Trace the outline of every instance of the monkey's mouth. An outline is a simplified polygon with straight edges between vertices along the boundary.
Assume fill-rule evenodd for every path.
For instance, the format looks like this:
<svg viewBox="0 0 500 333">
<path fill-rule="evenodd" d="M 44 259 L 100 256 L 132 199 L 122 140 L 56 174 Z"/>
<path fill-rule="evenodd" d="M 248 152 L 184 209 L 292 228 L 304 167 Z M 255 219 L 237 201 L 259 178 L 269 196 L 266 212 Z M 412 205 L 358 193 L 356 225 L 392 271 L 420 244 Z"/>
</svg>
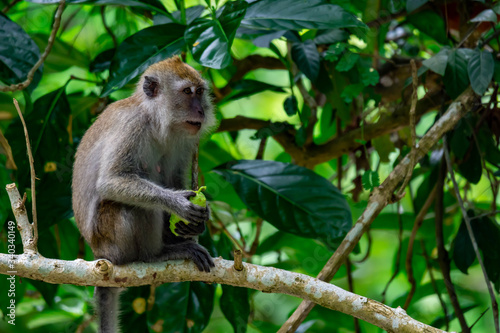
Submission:
<svg viewBox="0 0 500 333">
<path fill-rule="evenodd" d="M 186 121 L 188 124 L 193 126 L 199 129 L 200 129 L 202 124 L 201 123 L 201 122 L 190 121 Z"/>
</svg>

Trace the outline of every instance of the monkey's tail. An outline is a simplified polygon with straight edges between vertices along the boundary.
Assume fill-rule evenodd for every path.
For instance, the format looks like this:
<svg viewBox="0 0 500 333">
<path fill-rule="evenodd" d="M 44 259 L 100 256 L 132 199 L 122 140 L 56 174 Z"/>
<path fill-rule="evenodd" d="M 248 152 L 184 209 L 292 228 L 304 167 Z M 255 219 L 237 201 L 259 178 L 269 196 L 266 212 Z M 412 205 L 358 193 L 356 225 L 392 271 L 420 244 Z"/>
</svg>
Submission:
<svg viewBox="0 0 500 333">
<path fill-rule="evenodd" d="M 99 328 L 98 333 L 115 333 L 119 332 L 118 324 L 119 304 L 119 298 L 120 292 L 124 289 L 120 288 L 100 287 L 95 287 L 94 297 L 96 304 L 97 315 Z"/>
</svg>

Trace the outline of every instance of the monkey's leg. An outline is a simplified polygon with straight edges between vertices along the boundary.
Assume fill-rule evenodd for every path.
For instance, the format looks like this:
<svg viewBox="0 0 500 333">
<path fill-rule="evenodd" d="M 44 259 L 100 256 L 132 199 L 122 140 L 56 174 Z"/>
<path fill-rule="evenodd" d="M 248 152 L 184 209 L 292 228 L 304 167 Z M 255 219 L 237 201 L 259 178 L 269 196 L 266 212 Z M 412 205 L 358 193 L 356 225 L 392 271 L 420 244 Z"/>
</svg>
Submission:
<svg viewBox="0 0 500 333">
<path fill-rule="evenodd" d="M 116 333 L 120 330 L 118 330 L 119 297 L 120 292 L 124 289 L 120 288 L 100 287 L 95 288 L 94 296 L 96 303 L 97 311 L 95 312 L 99 314 L 98 322 L 99 326 L 99 333 Z"/>
</svg>

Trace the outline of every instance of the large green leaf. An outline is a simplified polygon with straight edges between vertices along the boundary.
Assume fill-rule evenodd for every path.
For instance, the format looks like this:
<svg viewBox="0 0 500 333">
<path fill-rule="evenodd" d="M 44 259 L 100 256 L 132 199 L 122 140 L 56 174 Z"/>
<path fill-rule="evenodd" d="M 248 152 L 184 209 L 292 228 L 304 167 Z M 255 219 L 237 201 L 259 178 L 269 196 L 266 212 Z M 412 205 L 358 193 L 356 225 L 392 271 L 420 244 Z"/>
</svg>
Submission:
<svg viewBox="0 0 500 333">
<path fill-rule="evenodd" d="M 131 80 L 142 73 L 149 66 L 154 63 L 181 52 L 185 44 L 183 36 L 184 34 L 185 26 L 177 24 L 171 23 L 162 25 L 153 26 L 142 30 L 124 40 L 119 46 L 110 66 L 110 75 L 109 80 L 102 92 L 102 96 L 107 96 L 112 92 L 122 87 Z"/>
<path fill-rule="evenodd" d="M 352 14 L 337 5 L 327 4 L 320 0 L 299 1 L 293 0 L 284 0 L 280 1 L 270 0 L 262 0 L 251 3 L 242 22 L 242 26 L 255 29 L 276 30 L 328 29 L 347 27 L 365 27 L 365 25 Z"/>
<path fill-rule="evenodd" d="M 423 61 L 423 65 L 427 67 L 436 73 L 440 75 L 444 75 L 447 66 L 448 60 L 449 49 L 445 48 L 443 48 L 439 53 L 430 58 Z"/>
<path fill-rule="evenodd" d="M 3 40 L 0 44 L 0 81 L 9 84 L 13 84 L 23 82 L 27 77 L 28 73 L 36 63 L 40 57 L 40 52 L 38 46 L 22 28 L 0 12 L 0 40 Z M 32 82 L 29 87 L 30 90 L 34 89 L 40 80 L 43 66 L 40 66 L 36 72 Z"/>
<path fill-rule="evenodd" d="M 245 1 L 227 2 L 218 18 L 210 19 L 196 19 L 193 23 L 185 32 L 185 40 L 192 48 L 193 57 L 204 66 L 219 69 L 226 67 L 231 64 L 232 60 L 230 52 L 236 31 L 245 14 L 248 5 Z"/>
<path fill-rule="evenodd" d="M 308 40 L 302 43 L 294 43 L 292 46 L 292 58 L 298 67 L 311 81 L 315 82 L 318 76 L 320 65 L 320 56 L 315 43 L 311 40 Z"/>
<path fill-rule="evenodd" d="M 473 54 L 469 61 L 468 66 L 468 73 L 470 78 L 472 89 L 479 95 L 483 95 L 490 83 L 493 77 L 494 71 L 494 59 L 492 53 L 485 51 L 480 51 L 479 49 L 475 49 Z"/>
<path fill-rule="evenodd" d="M 454 50 L 450 52 L 448 58 L 448 63 L 446 69 L 445 74 L 443 79 L 446 91 L 450 97 L 454 99 L 458 97 L 469 85 L 468 66 L 468 61 L 464 52 L 458 52 L 461 50 Z"/>
<path fill-rule="evenodd" d="M 441 17 L 436 12 L 429 10 L 418 12 L 407 16 L 407 22 L 413 25 L 419 30 L 443 45 L 449 45 L 449 40 L 447 36 L 445 23 Z"/>
<path fill-rule="evenodd" d="M 257 161 L 242 160 L 237 162 L 228 163 L 213 170 L 222 176 L 233 186 L 243 202 L 260 216 L 280 230 L 301 236 L 321 240 L 332 249 L 336 248 L 351 227 L 352 220 L 349 206 L 341 192 L 325 179 L 308 169 L 290 164 L 271 161 Z"/>
<path fill-rule="evenodd" d="M 494 283 L 497 291 L 500 289 L 500 267 L 498 263 L 500 259 L 500 225 L 486 216 L 481 218 L 476 218 L 471 220 L 471 226 L 478 246 L 481 251 L 488 278 Z M 472 265 L 476 258 L 469 235 L 463 219 L 455 240 L 453 258 L 457 266 L 463 273 L 467 274 L 467 269 Z M 474 211 L 468 211 L 469 217 L 474 217 Z"/>
</svg>

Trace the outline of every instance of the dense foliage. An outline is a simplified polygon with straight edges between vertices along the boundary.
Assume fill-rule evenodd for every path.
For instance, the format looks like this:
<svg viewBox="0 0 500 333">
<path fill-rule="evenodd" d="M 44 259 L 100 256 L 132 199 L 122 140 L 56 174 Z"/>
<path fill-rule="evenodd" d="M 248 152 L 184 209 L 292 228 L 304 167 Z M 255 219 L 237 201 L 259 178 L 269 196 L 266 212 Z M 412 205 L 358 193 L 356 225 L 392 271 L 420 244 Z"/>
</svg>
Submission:
<svg viewBox="0 0 500 333">
<path fill-rule="evenodd" d="M 410 317 L 445 330 L 464 331 L 478 320 L 471 331 L 494 332 L 492 305 L 443 155 L 450 151 L 453 167 L 486 272 L 497 299 L 500 288 L 500 229 L 496 219 L 500 172 L 498 86 L 500 75 L 499 3 L 489 1 L 365 0 L 308 0 L 208 1 L 186 0 L 68 0 L 52 49 L 26 89 L 0 93 L 0 129 L 6 139 L 1 141 L 0 180 L 4 185 L 15 181 L 31 200 L 29 167 L 23 129 L 12 102 L 12 96 L 20 101 L 31 139 L 37 176 L 36 189 L 40 253 L 49 258 L 93 260 L 92 254 L 76 228 L 71 209 L 71 170 L 77 145 L 85 131 L 107 104 L 130 95 L 139 74 L 153 63 L 176 54 L 203 73 L 211 85 L 220 123 L 218 131 L 200 145 L 200 182 L 208 187 L 207 192 L 213 215 L 206 233 L 199 240 L 215 256 L 231 259 L 233 249 L 241 249 L 247 261 L 316 276 L 363 211 L 372 190 L 378 186 L 450 105 L 470 85 L 478 101 L 451 133 L 418 162 L 401 200 L 396 197 L 381 213 L 331 283 L 395 307 L 404 306 Z M 150 287 L 131 288 L 123 295 L 122 332 L 275 332 L 301 301 L 288 296 L 256 292 L 242 288 L 187 282 L 158 286 L 153 308 L 146 308 Z M 0 320 L 1 332 L 74 332 L 79 327 L 85 332 L 95 332 L 95 323 L 88 325 L 93 310 L 91 304 L 93 288 L 51 284 L 25 279 L 17 282 L 17 319 L 15 328 Z M 0 23 L 0 88 L 23 82 L 48 45 L 58 0 L 32 0 L 25 2 L 2 0 Z M 303 332 L 379 332 L 377 327 L 316 306 L 299 330 Z M 7 253 L 7 221 L 14 220 L 6 193 L 0 190 L 0 253 Z M 413 88 L 410 60 L 416 61 L 418 79 L 415 136 L 409 124 Z M 0 276 L 0 310 L 6 315 L 8 281 Z M 17 237 L 17 252 L 22 253 L 21 240 Z M 450 298 L 450 284 L 457 295 Z"/>
</svg>

